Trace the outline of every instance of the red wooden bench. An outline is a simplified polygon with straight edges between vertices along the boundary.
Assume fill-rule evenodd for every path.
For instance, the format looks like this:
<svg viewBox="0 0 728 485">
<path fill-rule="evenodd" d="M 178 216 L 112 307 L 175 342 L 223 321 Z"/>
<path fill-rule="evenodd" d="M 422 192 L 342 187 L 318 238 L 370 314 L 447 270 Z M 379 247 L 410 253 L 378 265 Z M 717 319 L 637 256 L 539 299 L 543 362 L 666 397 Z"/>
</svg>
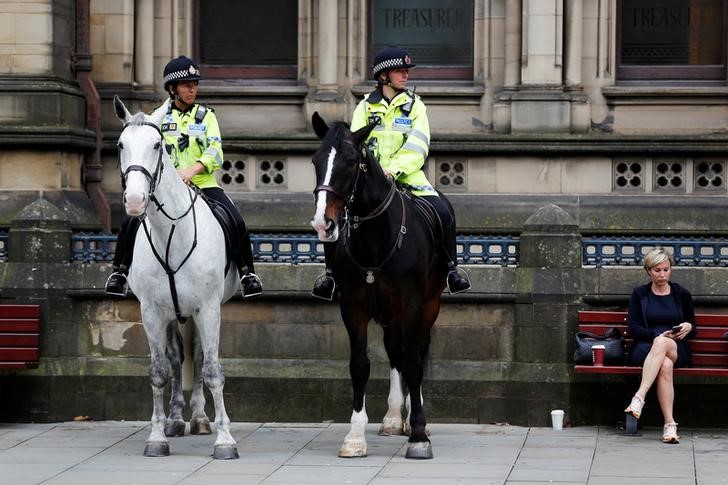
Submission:
<svg viewBox="0 0 728 485">
<path fill-rule="evenodd" d="M 37 368 L 39 363 L 40 323 L 40 305 L 27 305 L 1 304 L 0 309 L 0 369 L 12 369 Z"/>
<path fill-rule="evenodd" d="M 697 336 L 689 341 L 692 354 L 692 367 L 674 369 L 674 376 L 728 376 L 728 338 L 722 337 L 728 330 L 728 315 L 714 314 L 696 314 Z M 631 346 L 632 340 L 626 332 L 627 328 L 626 321 L 627 312 L 617 311 L 578 311 L 578 330 L 603 335 L 612 327 L 616 327 L 625 332 L 627 349 Z M 623 366 L 609 366 L 597 367 L 590 365 L 575 365 L 575 372 L 589 374 L 641 374 L 641 367 L 627 365 Z"/>
</svg>

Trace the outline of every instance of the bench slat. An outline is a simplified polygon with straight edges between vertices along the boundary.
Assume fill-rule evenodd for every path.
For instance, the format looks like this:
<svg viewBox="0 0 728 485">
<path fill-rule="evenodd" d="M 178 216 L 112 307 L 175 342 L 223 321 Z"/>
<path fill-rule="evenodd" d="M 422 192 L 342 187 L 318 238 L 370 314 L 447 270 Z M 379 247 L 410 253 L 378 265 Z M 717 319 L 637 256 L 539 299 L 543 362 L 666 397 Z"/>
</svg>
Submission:
<svg viewBox="0 0 728 485">
<path fill-rule="evenodd" d="M 0 304 L 0 318 L 33 318 L 38 319 L 40 316 L 40 305 L 26 305 L 4 304 Z"/>
<path fill-rule="evenodd" d="M 38 334 L 28 333 L 6 334 L 0 332 L 0 348 L 9 347 L 38 347 L 40 338 Z"/>
<path fill-rule="evenodd" d="M 14 319 L 4 320 L 0 319 L 0 333 L 36 333 L 40 331 L 40 324 L 39 320 L 28 320 Z"/>
<path fill-rule="evenodd" d="M 575 365 L 575 372 L 586 374 L 602 374 L 625 375 L 640 375 L 642 370 L 640 367 L 626 366 L 610 366 L 596 367 L 588 365 Z M 728 376 L 728 368 L 700 367 L 692 367 L 688 368 L 679 368 L 674 370 L 674 375 L 679 376 L 697 376 L 724 377 Z"/>
<path fill-rule="evenodd" d="M 22 362 L 37 361 L 39 357 L 39 348 L 8 347 L 0 349 L 0 360 L 5 361 L 17 361 Z"/>
</svg>

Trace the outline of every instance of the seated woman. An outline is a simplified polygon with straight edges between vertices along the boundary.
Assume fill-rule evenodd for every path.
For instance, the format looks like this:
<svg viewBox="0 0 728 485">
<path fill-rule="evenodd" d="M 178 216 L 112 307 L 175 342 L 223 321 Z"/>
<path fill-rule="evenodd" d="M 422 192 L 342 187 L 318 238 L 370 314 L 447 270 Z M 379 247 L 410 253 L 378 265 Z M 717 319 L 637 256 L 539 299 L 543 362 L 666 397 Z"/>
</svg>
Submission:
<svg viewBox="0 0 728 485">
<path fill-rule="evenodd" d="M 662 248 L 655 248 L 644 257 L 644 267 L 651 279 L 650 283 L 634 288 L 629 302 L 628 317 L 629 332 L 634 339 L 631 355 L 632 363 L 643 367 L 640 386 L 625 411 L 639 419 L 645 403 L 645 396 L 652 385 L 657 381 L 657 397 L 664 419 L 664 425 L 662 441 L 666 443 L 678 443 L 677 426 L 673 416 L 674 391 L 673 382 L 673 368 L 690 366 L 690 351 L 687 340 L 696 334 L 694 307 L 691 294 L 683 287 L 670 281 L 672 262 L 671 256 Z"/>
</svg>

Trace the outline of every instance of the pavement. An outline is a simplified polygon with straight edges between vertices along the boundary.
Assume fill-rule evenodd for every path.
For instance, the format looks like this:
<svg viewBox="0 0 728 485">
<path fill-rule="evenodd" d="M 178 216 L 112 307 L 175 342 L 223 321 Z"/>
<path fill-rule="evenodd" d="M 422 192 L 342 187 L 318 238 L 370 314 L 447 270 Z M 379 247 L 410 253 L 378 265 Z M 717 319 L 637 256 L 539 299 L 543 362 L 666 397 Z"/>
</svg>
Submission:
<svg viewBox="0 0 728 485">
<path fill-rule="evenodd" d="M 603 427 L 577 427 L 560 430 L 505 425 L 429 424 L 434 460 L 408 460 L 404 458 L 406 437 L 378 436 L 376 423 L 367 427 L 368 457 L 345 459 L 336 457 L 339 447 L 348 430 L 348 423 L 232 423 L 232 434 L 237 441 L 240 458 L 236 460 L 215 460 L 211 457 L 214 435 L 170 438 L 170 456 L 161 458 L 143 458 L 142 453 L 149 430 L 149 422 L 84 421 L 41 424 L 0 424 L 0 484 L 104 485 L 127 484 L 369 484 L 373 485 L 478 484 L 539 485 L 578 484 L 693 485 L 728 484 L 728 429 L 679 429 L 681 444 L 667 445 L 660 442 L 661 429 L 643 429 L 641 437 L 624 437 L 618 429 Z"/>
</svg>

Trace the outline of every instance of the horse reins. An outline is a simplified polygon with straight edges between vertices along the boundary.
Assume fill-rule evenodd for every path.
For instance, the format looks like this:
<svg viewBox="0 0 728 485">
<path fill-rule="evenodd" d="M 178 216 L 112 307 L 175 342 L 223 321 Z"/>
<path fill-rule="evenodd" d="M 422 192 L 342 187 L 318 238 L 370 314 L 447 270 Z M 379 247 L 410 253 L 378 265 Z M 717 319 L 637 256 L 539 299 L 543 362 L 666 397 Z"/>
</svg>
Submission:
<svg viewBox="0 0 728 485">
<path fill-rule="evenodd" d="M 126 176 L 133 171 L 140 171 L 150 181 L 150 198 L 155 204 L 158 210 L 168 219 L 173 222 L 183 219 L 191 212 L 193 219 L 194 235 L 192 244 L 188 252 L 176 269 L 172 269 L 169 263 L 170 248 L 176 224 L 172 224 L 167 240 L 165 252 L 165 258 L 162 258 L 153 243 L 150 231 L 146 223 L 145 215 L 141 216 L 143 229 L 155 257 L 167 274 L 176 317 L 179 323 L 185 323 L 186 319 L 181 314 L 174 276 L 190 258 L 197 245 L 197 225 L 195 204 L 200 192 L 196 186 L 193 190 L 189 185 L 190 205 L 184 213 L 176 218 L 169 215 L 165 210 L 154 194 L 157 184 L 161 179 L 164 164 L 162 162 L 164 137 L 159 127 L 153 123 L 142 121 L 133 124 L 153 127 L 159 134 L 161 140 L 157 162 L 157 166 L 153 175 L 144 167 L 140 165 L 130 165 L 122 174 L 122 188 L 126 190 Z M 126 123 L 123 128 L 126 129 L 130 124 Z"/>
</svg>

